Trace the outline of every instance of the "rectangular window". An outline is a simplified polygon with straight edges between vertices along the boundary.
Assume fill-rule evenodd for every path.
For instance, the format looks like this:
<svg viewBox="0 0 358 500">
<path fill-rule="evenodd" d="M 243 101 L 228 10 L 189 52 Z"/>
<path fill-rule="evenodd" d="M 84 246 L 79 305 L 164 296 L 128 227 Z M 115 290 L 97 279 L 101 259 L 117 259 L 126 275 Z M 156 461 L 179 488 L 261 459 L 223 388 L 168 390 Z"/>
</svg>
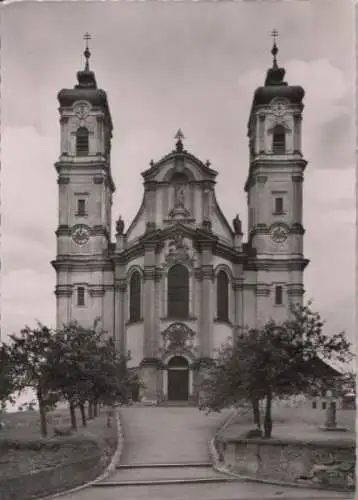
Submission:
<svg viewBox="0 0 358 500">
<path fill-rule="evenodd" d="M 78 287 L 77 290 L 77 306 L 85 306 L 85 288 L 83 287 Z"/>
<path fill-rule="evenodd" d="M 86 200 L 84 199 L 78 199 L 77 202 L 77 215 L 86 215 Z"/>
<path fill-rule="evenodd" d="M 281 285 L 277 285 L 276 287 L 275 285 L 275 305 L 282 305 L 283 303 L 283 288 Z"/>
<path fill-rule="evenodd" d="M 313 401 L 312 404 L 312 408 L 315 409 L 317 408 L 317 404 L 316 401 Z"/>
<path fill-rule="evenodd" d="M 322 409 L 325 410 L 326 408 L 326 402 L 322 402 Z"/>
<path fill-rule="evenodd" d="M 281 197 L 276 197 L 274 201 L 275 201 L 274 208 L 274 212 L 277 214 L 281 214 L 284 212 L 283 209 L 283 198 Z"/>
</svg>

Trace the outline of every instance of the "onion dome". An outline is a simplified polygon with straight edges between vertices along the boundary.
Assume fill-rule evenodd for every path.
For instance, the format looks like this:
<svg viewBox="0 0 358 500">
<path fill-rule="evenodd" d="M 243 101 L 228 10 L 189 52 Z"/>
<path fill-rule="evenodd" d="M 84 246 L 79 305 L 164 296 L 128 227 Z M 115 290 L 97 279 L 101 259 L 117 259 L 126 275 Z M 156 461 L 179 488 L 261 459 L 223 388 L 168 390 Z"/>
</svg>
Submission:
<svg viewBox="0 0 358 500">
<path fill-rule="evenodd" d="M 280 97 L 288 100 L 293 104 L 301 103 L 305 93 L 303 88 L 300 86 L 290 86 L 284 81 L 285 73 L 285 69 L 278 66 L 277 61 L 278 48 L 276 44 L 276 40 L 274 40 L 273 48 L 272 48 L 271 53 L 273 56 L 273 63 L 272 67 L 268 69 L 264 86 L 258 87 L 254 94 L 253 106 L 268 104 L 273 98 Z M 272 35 L 277 36 L 277 32 L 275 30 Z"/>
<path fill-rule="evenodd" d="M 84 37 L 86 44 L 85 49 L 83 54 L 85 58 L 85 64 L 84 69 L 77 72 L 77 78 L 78 82 L 73 89 L 62 89 L 58 94 L 58 99 L 61 106 L 67 107 L 72 106 L 73 103 L 80 100 L 84 100 L 90 102 L 92 106 L 104 108 L 112 125 L 108 104 L 106 92 L 103 90 L 98 88 L 94 72 L 90 70 L 89 61 L 91 54 L 88 45 L 88 41 L 91 37 L 87 32 Z"/>
</svg>

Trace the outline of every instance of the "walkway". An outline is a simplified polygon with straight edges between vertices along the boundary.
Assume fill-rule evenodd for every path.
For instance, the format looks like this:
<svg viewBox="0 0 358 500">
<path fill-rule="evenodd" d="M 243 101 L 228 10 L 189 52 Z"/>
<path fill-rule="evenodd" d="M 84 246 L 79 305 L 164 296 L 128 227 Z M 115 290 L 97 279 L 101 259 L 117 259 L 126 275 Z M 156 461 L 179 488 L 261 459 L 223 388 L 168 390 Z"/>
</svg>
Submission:
<svg viewBox="0 0 358 500">
<path fill-rule="evenodd" d="M 210 467 L 208 442 L 219 425 L 229 416 L 229 412 L 207 416 L 196 408 L 184 407 L 128 407 L 120 410 L 125 439 L 125 444 L 120 463 L 114 473 L 105 480 L 88 488 L 63 496 L 63 500 L 116 500 L 120 498 L 127 500 L 212 500 L 262 500 L 266 499 L 297 500 L 339 499 L 348 500 L 349 495 L 332 492 L 284 487 L 232 480 L 223 474 L 217 473 Z"/>
</svg>

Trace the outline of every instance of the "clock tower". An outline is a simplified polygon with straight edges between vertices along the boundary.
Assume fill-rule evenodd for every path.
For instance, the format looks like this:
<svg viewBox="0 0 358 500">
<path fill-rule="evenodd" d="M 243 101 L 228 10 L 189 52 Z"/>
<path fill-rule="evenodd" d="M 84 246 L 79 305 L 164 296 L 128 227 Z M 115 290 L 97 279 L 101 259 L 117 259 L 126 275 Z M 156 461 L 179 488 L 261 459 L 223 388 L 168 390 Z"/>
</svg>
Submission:
<svg viewBox="0 0 358 500">
<path fill-rule="evenodd" d="M 77 72 L 78 84 L 72 89 L 62 89 L 58 95 L 61 131 L 60 160 L 55 164 L 58 175 L 59 197 L 59 216 L 57 232 L 57 257 L 53 264 L 57 274 L 56 294 L 57 298 L 57 328 L 70 321 L 76 320 L 90 327 L 97 317 L 101 318 L 103 328 L 109 331 L 113 330 L 112 319 L 113 314 L 105 312 L 112 307 L 113 295 L 113 276 L 112 269 L 108 256 L 111 232 L 111 214 L 112 196 L 115 189 L 111 173 L 110 155 L 112 132 L 112 122 L 106 94 L 103 90 L 98 89 L 94 72 L 90 70 L 89 64 L 90 52 L 87 43 L 90 35 L 85 35 L 86 44 L 84 70 Z"/>
<path fill-rule="evenodd" d="M 304 91 L 302 87 L 288 85 L 284 80 L 285 70 L 279 67 L 276 58 L 278 50 L 275 38 L 272 51 L 273 59 L 273 66 L 268 70 L 264 86 L 260 87 L 255 91 L 248 124 L 250 166 L 245 188 L 248 206 L 248 236 L 250 245 L 255 249 L 256 257 L 254 263 L 249 264 L 256 273 L 256 293 L 257 321 L 262 324 L 271 319 L 281 321 L 287 318 L 290 303 L 302 303 L 304 291 L 303 282 L 303 271 L 308 263 L 303 254 L 303 242 L 304 230 L 302 216 L 304 171 L 307 163 L 303 157 L 301 147 L 301 128 Z M 273 36 L 277 37 L 277 32 L 273 31 Z"/>
</svg>

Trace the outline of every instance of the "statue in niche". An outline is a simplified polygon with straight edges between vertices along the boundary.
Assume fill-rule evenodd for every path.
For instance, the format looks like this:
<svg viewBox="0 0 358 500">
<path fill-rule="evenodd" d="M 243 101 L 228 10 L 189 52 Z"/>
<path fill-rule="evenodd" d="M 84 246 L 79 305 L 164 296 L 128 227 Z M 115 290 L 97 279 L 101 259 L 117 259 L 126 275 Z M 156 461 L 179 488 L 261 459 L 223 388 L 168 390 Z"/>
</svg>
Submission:
<svg viewBox="0 0 358 500">
<path fill-rule="evenodd" d="M 118 235 L 122 235 L 124 230 L 124 222 L 121 216 L 119 216 L 117 221 L 116 222 L 116 234 Z"/>
<path fill-rule="evenodd" d="M 242 224 L 238 214 L 236 214 L 236 216 L 233 220 L 233 225 L 235 234 L 242 234 Z"/>
<path fill-rule="evenodd" d="M 175 187 L 175 207 L 179 207 L 184 208 L 185 200 L 185 185 L 183 184 L 177 184 Z"/>
</svg>

